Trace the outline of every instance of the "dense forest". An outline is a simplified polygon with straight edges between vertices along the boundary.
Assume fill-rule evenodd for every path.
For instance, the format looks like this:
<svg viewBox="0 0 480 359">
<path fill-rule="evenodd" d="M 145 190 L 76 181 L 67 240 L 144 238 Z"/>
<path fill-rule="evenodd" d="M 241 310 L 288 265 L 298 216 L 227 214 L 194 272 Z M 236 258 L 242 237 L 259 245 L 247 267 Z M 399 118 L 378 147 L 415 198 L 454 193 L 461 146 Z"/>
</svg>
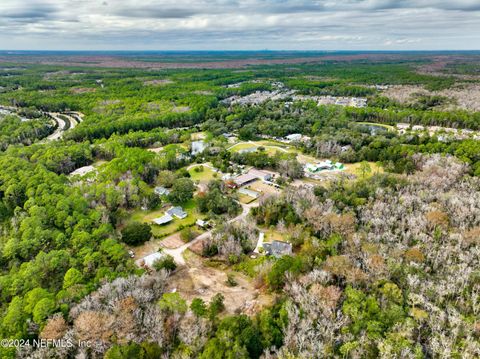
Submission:
<svg viewBox="0 0 480 359">
<path fill-rule="evenodd" d="M 0 76 L 0 105 L 16 107 L 18 113 L 0 117 L 0 337 L 14 340 L 54 339 L 75 343 L 65 347 L 1 346 L 1 358 L 429 358 L 474 358 L 480 356 L 480 253 L 480 146 L 476 131 L 480 130 L 480 113 L 458 108 L 445 110 L 424 98 L 411 105 L 386 97 L 379 86 L 414 85 L 433 91 L 448 89 L 460 80 L 451 74 L 462 65 L 450 67 L 443 77 L 417 73 L 418 60 L 369 63 L 362 61 L 248 67 L 241 70 L 154 70 L 3 64 Z M 198 297 L 188 301 L 170 288 L 177 266 L 170 257 L 150 269 L 136 265 L 129 251 L 159 234 L 135 217 L 139 211 L 158 211 L 171 205 L 195 208 L 215 225 L 198 258 L 205 263 L 220 263 L 226 270 L 246 277 L 272 300 L 255 313 L 231 313 L 221 292 L 206 301 Z M 206 164 L 231 177 L 247 166 L 277 172 L 278 194 L 263 197 L 238 221 L 244 210 L 237 193 L 215 174 L 204 185 L 192 177 L 205 175 L 207 168 L 191 169 Z M 294 186 L 304 175 L 301 156 L 360 165 L 362 174 L 331 178 L 326 182 L 307 182 Z M 293 247 L 292 255 L 250 257 L 258 241 L 259 229 L 279 232 Z M 225 104 L 224 99 L 277 91 L 278 83 L 306 99 L 297 101 L 290 95 L 253 104 Z M 46 139 L 57 127 L 44 113 L 65 113 L 80 112 L 83 120 L 56 140 Z M 276 152 L 263 143 L 256 151 L 232 151 L 232 145 L 266 141 L 285 147 L 279 140 L 290 134 L 301 134 L 309 140 L 290 143 L 288 149 Z M 316 104 L 315 96 L 366 97 L 368 105 L 363 108 Z M 449 136 L 446 130 L 437 133 L 394 130 L 397 123 L 471 131 L 468 138 Z M 196 236 L 192 225 L 180 225 L 173 230 L 187 242 Z M 201 132 L 207 147 L 202 154 L 192 154 L 193 137 Z M 73 171 L 89 166 L 94 170 L 83 177 Z M 155 187 L 167 187 L 169 194 L 158 196 Z M 228 134 L 234 135 L 238 142 L 229 144 Z M 386 126 L 380 132 L 371 125 Z M 372 172 L 373 164 L 383 170 Z M 233 275 L 228 285 L 236 286 Z M 94 343 L 85 348 L 80 342 Z"/>
</svg>

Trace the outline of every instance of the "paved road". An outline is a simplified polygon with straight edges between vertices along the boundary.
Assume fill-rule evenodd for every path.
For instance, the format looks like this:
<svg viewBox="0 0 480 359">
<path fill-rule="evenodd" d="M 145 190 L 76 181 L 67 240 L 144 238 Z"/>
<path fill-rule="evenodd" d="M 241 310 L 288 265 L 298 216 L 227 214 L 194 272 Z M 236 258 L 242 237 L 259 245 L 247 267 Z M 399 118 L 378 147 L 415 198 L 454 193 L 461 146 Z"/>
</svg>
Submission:
<svg viewBox="0 0 480 359">
<path fill-rule="evenodd" d="M 70 125 L 70 129 L 74 128 L 78 124 L 83 121 L 83 114 L 75 111 L 70 111 L 72 112 L 62 113 L 46 112 L 45 114 L 51 117 L 57 123 L 57 127 L 55 131 L 50 135 L 43 139 L 43 141 L 50 141 L 59 139 L 66 130 L 66 124 L 65 120 L 60 117 L 60 115 L 64 116 L 69 119 Z M 4 106 L 0 105 L 0 109 L 3 110 L 8 111 L 12 113 L 16 113 L 19 108 L 10 106 Z"/>
<path fill-rule="evenodd" d="M 55 131 L 52 134 L 45 138 L 45 141 L 51 141 L 59 139 L 62 135 L 65 130 L 66 124 L 66 122 L 60 117 L 58 113 L 48 113 L 52 119 L 53 118 L 57 123 L 57 127 Z"/>
<path fill-rule="evenodd" d="M 204 233 L 197 237 L 193 240 L 177 248 L 173 249 L 168 249 L 164 248 L 163 252 L 172 256 L 177 264 L 185 265 L 185 261 L 182 254 L 187 249 L 194 244 L 200 241 L 208 238 L 211 236 L 212 230 L 211 230 Z M 234 218 L 229 220 L 228 223 L 236 222 L 240 221 L 244 221 L 248 214 L 251 208 L 259 206 L 258 200 L 254 202 L 249 204 L 241 204 L 242 208 L 242 213 Z"/>
<path fill-rule="evenodd" d="M 66 121 L 59 116 L 61 115 L 69 119 L 70 125 L 69 129 L 72 129 L 78 124 L 82 121 L 83 114 L 78 112 L 64 113 L 55 113 L 49 112 L 48 115 L 57 122 L 57 128 L 54 133 L 45 138 L 44 141 L 51 141 L 60 139 L 66 130 Z"/>
</svg>

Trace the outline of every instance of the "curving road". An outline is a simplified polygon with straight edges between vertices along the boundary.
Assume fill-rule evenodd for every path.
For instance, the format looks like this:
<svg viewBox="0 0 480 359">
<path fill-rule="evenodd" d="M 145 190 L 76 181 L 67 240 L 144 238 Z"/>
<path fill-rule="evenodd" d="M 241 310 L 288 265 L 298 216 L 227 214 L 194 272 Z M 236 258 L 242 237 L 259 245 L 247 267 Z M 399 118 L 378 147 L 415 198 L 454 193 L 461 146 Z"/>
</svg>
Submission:
<svg viewBox="0 0 480 359">
<path fill-rule="evenodd" d="M 69 129 L 72 129 L 82 121 L 84 116 L 82 113 L 74 111 L 70 111 L 68 112 L 57 113 L 55 112 L 43 112 L 43 114 L 51 118 L 57 123 L 57 127 L 53 133 L 42 140 L 42 142 L 49 141 L 57 140 L 61 138 L 63 134 L 66 130 L 67 124 L 65 120 L 61 116 L 66 117 L 70 123 Z M 11 106 L 6 106 L 0 105 L 0 110 L 2 110 L 13 113 L 17 113 L 19 108 Z"/>
<path fill-rule="evenodd" d="M 66 122 L 60 115 L 65 117 L 69 120 L 70 124 L 69 129 L 72 129 L 83 120 L 83 114 L 76 112 L 61 113 L 47 112 L 46 114 L 51 118 L 57 123 L 57 127 L 55 131 L 50 135 L 42 141 L 51 141 L 60 139 L 65 131 L 67 131 L 66 126 L 67 126 Z"/>
</svg>

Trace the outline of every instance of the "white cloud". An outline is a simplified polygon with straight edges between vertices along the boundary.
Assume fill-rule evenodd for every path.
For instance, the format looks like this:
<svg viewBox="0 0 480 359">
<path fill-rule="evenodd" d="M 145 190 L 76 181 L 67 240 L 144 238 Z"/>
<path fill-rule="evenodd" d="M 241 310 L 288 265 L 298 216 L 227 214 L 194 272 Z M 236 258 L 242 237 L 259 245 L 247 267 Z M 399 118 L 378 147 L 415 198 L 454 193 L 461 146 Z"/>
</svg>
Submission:
<svg viewBox="0 0 480 359">
<path fill-rule="evenodd" d="M 261 49 L 431 49 L 474 49 L 480 46 L 480 2 L 471 0 L 448 1 L 444 0 L 323 0 L 315 1 L 293 0 L 194 0 L 49 0 L 0 0 L 0 48 L 7 49 Z"/>
</svg>

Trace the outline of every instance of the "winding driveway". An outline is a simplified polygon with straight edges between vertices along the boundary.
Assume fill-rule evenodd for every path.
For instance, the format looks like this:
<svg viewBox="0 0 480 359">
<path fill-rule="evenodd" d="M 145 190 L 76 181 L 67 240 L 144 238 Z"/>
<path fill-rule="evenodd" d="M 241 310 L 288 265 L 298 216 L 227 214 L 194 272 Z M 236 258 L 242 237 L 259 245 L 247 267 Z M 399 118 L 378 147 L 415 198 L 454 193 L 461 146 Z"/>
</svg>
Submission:
<svg viewBox="0 0 480 359">
<path fill-rule="evenodd" d="M 177 264 L 181 265 L 185 265 L 185 261 L 183 256 L 183 252 L 191 246 L 196 243 L 210 237 L 212 233 L 212 229 L 200 235 L 191 241 L 179 247 L 174 249 L 170 249 L 164 248 L 163 252 L 172 256 Z M 242 208 L 242 213 L 232 219 L 228 220 L 228 223 L 236 222 L 240 221 L 244 221 L 248 214 L 251 208 L 256 207 L 260 204 L 257 200 L 253 203 L 247 204 L 241 204 Z"/>
</svg>

